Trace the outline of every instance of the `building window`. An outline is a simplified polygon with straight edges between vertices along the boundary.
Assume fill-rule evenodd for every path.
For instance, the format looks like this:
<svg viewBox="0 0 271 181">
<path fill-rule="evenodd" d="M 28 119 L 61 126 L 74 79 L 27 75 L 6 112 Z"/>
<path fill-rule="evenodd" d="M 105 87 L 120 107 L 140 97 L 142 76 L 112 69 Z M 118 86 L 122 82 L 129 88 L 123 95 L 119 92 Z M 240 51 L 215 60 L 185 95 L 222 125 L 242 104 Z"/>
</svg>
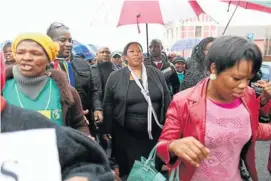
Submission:
<svg viewBox="0 0 271 181">
<path fill-rule="evenodd" d="M 196 26 L 195 29 L 195 37 L 202 37 L 202 26 Z"/>
<path fill-rule="evenodd" d="M 186 38 L 187 35 L 185 31 L 182 31 L 181 33 L 181 35 L 182 33 L 181 38 Z"/>
<path fill-rule="evenodd" d="M 194 33 L 195 29 L 194 31 L 194 26 L 186 26 L 185 29 L 184 33 L 185 33 L 184 39 L 185 38 L 190 38 L 194 37 L 195 31 Z"/>
<path fill-rule="evenodd" d="M 194 32 L 188 32 L 188 35 L 186 35 L 190 38 L 193 38 L 194 36 Z"/>
<path fill-rule="evenodd" d="M 210 26 L 204 26 L 203 29 L 203 37 L 209 37 L 210 35 Z"/>
</svg>

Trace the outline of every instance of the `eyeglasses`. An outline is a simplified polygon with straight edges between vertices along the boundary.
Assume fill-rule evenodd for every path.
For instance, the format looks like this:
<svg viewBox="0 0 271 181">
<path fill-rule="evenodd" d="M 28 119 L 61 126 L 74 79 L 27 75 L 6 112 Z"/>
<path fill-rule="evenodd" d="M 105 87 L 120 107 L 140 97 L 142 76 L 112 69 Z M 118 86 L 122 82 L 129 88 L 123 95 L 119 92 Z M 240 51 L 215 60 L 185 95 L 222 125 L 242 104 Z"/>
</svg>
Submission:
<svg viewBox="0 0 271 181">
<path fill-rule="evenodd" d="M 63 27 L 69 29 L 67 26 L 62 23 L 56 22 L 55 22 L 51 24 L 47 31 L 47 33 L 51 31 L 53 29 L 57 29 Z"/>
</svg>

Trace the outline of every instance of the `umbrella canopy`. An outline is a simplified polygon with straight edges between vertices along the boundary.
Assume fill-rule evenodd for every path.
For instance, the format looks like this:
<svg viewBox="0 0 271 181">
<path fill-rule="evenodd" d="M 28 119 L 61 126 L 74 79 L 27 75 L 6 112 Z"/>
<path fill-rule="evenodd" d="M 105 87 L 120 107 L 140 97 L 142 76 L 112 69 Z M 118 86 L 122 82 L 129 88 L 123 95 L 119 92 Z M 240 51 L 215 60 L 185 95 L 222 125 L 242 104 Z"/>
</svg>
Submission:
<svg viewBox="0 0 271 181">
<path fill-rule="evenodd" d="M 241 7 L 247 9 L 258 11 L 262 12 L 271 13 L 271 2 L 264 2 L 248 1 L 234 0 L 236 1 L 228 0 L 221 0 L 222 2 L 226 2 L 230 5 L 229 6 L 232 4 L 236 5 L 234 12 L 233 11 L 232 15 L 227 24 L 222 35 L 224 35 L 236 12 L 238 7 Z"/>
<path fill-rule="evenodd" d="M 266 0 L 267 1 L 262 1 L 248 0 L 244 0 L 243 2 L 243 0 L 239 2 L 238 0 L 232 1 L 234 0 L 220 0 L 223 2 L 229 3 L 229 5 L 231 4 L 238 5 L 243 8 L 253 10 L 267 13 L 271 13 L 271 2 Z"/>
<path fill-rule="evenodd" d="M 98 51 L 96 46 L 92 44 L 87 44 L 90 50 L 93 54 L 96 54 L 97 52 Z"/>
<path fill-rule="evenodd" d="M 188 50 L 193 48 L 202 40 L 199 38 L 186 38 L 188 39 L 183 39 L 178 41 L 172 46 L 171 51 L 177 51 Z"/>
<path fill-rule="evenodd" d="M 198 16 L 204 12 L 200 6 L 196 1 L 188 1 L 191 8 L 184 11 L 180 11 L 184 3 L 188 3 L 180 0 L 147 0 L 143 1 L 133 0 L 124 0 L 119 19 L 117 26 L 146 23 L 159 24 L 163 25 L 168 22 L 181 19 L 182 18 L 189 18 L 193 17 Z"/>
<path fill-rule="evenodd" d="M 130 24 L 149 23 L 161 24 L 164 25 L 163 18 L 162 20 L 162 15 L 159 2 L 157 1 L 133 1 L 125 0 L 123 6 L 118 24 L 118 26 Z"/>
<path fill-rule="evenodd" d="M 85 60 L 90 61 L 95 57 L 95 53 L 92 52 L 88 46 L 89 45 L 85 45 L 75 40 L 73 42 L 73 48 L 72 50 L 73 54 L 83 57 Z"/>
</svg>

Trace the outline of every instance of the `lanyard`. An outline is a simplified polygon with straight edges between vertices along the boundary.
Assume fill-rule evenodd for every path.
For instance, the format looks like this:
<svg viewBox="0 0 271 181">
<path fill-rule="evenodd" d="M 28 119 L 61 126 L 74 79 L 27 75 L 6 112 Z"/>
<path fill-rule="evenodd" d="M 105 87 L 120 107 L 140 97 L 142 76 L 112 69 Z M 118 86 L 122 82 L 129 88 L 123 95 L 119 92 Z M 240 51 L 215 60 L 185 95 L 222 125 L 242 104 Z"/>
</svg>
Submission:
<svg viewBox="0 0 271 181">
<path fill-rule="evenodd" d="M 142 79 L 143 85 L 143 87 L 139 80 L 135 74 L 130 68 L 131 67 L 128 67 L 131 72 L 131 74 L 136 83 L 140 88 L 143 95 L 145 95 L 149 96 L 148 87 L 147 88 L 148 84 L 146 80 L 146 82 L 143 80 Z"/>
<path fill-rule="evenodd" d="M 152 103 L 148 89 L 148 85 L 146 69 L 144 65 L 142 67 L 142 77 L 143 87 L 142 85 L 135 74 L 134 73 L 130 68 L 128 65 L 128 69 L 130 70 L 131 74 L 134 79 L 136 83 L 140 88 L 143 95 L 148 104 L 148 130 L 149 138 L 152 139 L 153 139 L 152 134 L 151 136 L 152 124 L 152 114 L 154 118 L 157 125 L 162 129 L 163 127 L 159 122 L 155 111 L 152 105 Z"/>
</svg>

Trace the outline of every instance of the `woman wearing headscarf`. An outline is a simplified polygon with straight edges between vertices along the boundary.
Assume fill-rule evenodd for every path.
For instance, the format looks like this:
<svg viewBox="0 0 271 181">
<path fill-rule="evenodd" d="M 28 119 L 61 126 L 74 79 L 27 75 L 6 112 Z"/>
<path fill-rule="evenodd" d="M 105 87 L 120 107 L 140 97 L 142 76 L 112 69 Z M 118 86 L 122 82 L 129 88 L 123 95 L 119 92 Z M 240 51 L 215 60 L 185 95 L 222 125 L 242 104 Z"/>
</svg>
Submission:
<svg viewBox="0 0 271 181">
<path fill-rule="evenodd" d="M 159 136 L 161 132 L 161 128 L 164 123 L 165 113 L 171 100 L 170 93 L 163 75 L 157 68 L 150 66 L 146 66 L 142 63 L 144 58 L 141 45 L 136 42 L 130 42 L 125 47 L 123 53 L 124 58 L 128 61 L 128 66 L 114 72 L 110 75 L 105 87 L 104 101 L 103 105 L 105 118 L 104 123 L 107 128 L 107 133 L 112 133 L 112 149 L 115 151 L 116 161 L 119 166 L 120 176 L 124 177 L 129 174 L 135 160 L 140 159 L 141 156 L 147 156 L 151 150 L 156 144 Z"/>
<path fill-rule="evenodd" d="M 57 142 L 57 148 L 59 156 L 59 161 L 61 169 L 62 181 L 91 181 L 89 180 L 109 181 L 118 180 L 117 176 L 114 180 L 114 174 L 111 172 L 108 161 L 104 152 L 98 145 L 98 144 L 91 140 L 87 137 L 75 130 L 67 127 L 63 127 L 59 126 L 40 114 L 35 111 L 27 110 L 13 105 L 8 103 L 4 97 L 0 96 L 1 125 L 0 133 L 7 133 L 19 131 L 24 131 L 34 129 L 45 129 L 49 128 L 55 129 L 56 136 Z M 5 83 L 5 75 L 4 60 L 2 56 L 0 56 L 0 90 L 3 90 Z"/>
<path fill-rule="evenodd" d="M 255 145 L 257 140 L 271 140 L 271 125 L 259 123 L 258 119 L 260 115 L 264 115 L 270 112 L 271 100 L 271 83 L 258 82 L 258 86 L 263 87 L 263 94 L 257 98 L 254 90 L 248 86 L 250 81 L 260 69 L 262 62 L 261 50 L 251 41 L 241 37 L 231 36 L 225 36 L 216 39 L 210 49 L 206 58 L 208 70 L 210 71 L 210 76 L 200 82 L 195 86 L 179 93 L 175 96 L 167 112 L 166 122 L 159 140 L 157 151 L 158 155 L 166 162 L 171 169 L 174 168 L 180 169 L 180 173 L 186 173 L 180 175 L 180 180 L 185 181 L 212 181 L 216 180 L 223 181 L 243 181 L 239 168 L 240 159 L 244 160 L 247 169 L 253 181 L 258 181 L 255 159 Z"/>
<path fill-rule="evenodd" d="M 193 49 L 192 54 L 187 66 L 188 68 L 188 70 L 186 70 L 186 74 L 180 86 L 180 91 L 182 91 L 189 88 L 194 86 L 200 81 L 205 78 L 209 75 L 208 71 L 206 69 L 206 63 L 205 58 L 211 45 L 214 40 L 214 38 L 212 37 L 208 37 L 206 38 L 205 38 Z"/>
<path fill-rule="evenodd" d="M 89 129 L 84 117 L 81 102 L 78 94 L 75 89 L 70 86 L 65 75 L 60 70 L 51 70 L 49 69 L 51 61 L 54 60 L 59 50 L 57 44 L 53 42 L 51 38 L 46 35 L 35 33 L 23 33 L 15 39 L 12 45 L 12 51 L 17 64 L 18 65 L 8 68 L 6 74 L 7 80 L 5 88 L 3 91 L 3 95 L 10 104 L 23 108 L 38 111 L 52 121 L 59 125 L 68 126 L 81 131 L 89 136 Z"/>
</svg>

